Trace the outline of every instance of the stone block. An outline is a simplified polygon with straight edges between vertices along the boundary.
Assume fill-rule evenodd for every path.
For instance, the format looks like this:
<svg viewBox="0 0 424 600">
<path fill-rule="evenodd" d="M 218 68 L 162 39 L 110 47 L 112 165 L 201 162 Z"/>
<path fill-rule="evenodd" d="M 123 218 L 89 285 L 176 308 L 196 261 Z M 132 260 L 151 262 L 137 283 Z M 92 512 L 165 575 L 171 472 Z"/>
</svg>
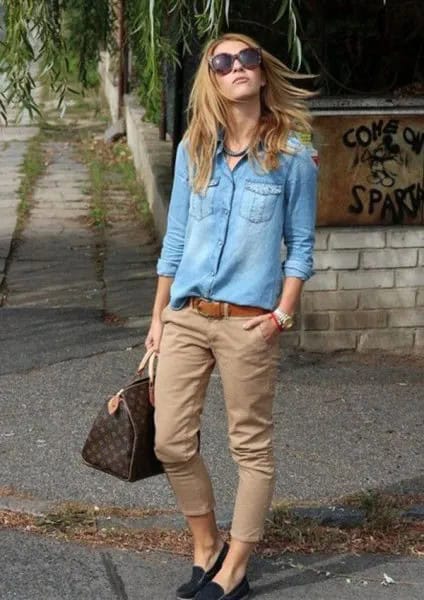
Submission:
<svg viewBox="0 0 424 600">
<path fill-rule="evenodd" d="M 314 246 L 315 250 L 325 250 L 328 248 L 328 244 L 329 232 L 325 230 L 317 228 L 315 231 L 315 242 Z"/>
<path fill-rule="evenodd" d="M 424 267 L 418 267 L 414 268 L 395 269 L 395 283 L 396 287 L 415 287 L 424 286 Z"/>
<path fill-rule="evenodd" d="M 328 271 L 324 272 L 319 272 L 314 275 L 308 280 L 304 283 L 304 289 L 309 291 L 316 290 L 333 290 L 337 289 L 337 274 L 333 271 Z"/>
<path fill-rule="evenodd" d="M 381 268 L 412 267 L 416 266 L 417 262 L 417 249 L 400 249 L 386 248 L 382 250 L 366 250 L 362 252 L 361 262 L 361 266 L 366 269 Z"/>
<path fill-rule="evenodd" d="M 417 294 L 416 305 L 419 306 L 424 306 L 424 288 L 420 288 L 422 289 L 419 289 Z"/>
<path fill-rule="evenodd" d="M 373 311 L 358 311 L 338 312 L 334 314 L 334 329 L 364 329 L 385 327 L 387 322 L 387 315 L 386 311 L 377 310 Z"/>
<path fill-rule="evenodd" d="M 354 291 L 338 291 L 328 291 L 304 292 L 302 300 L 302 309 L 306 312 L 328 310 L 346 310 L 358 308 L 358 292 Z"/>
<path fill-rule="evenodd" d="M 415 307 L 416 289 L 412 288 L 394 288 L 381 290 L 368 289 L 360 292 L 359 299 L 359 305 L 361 309 L 392 308 L 396 308 Z"/>
<path fill-rule="evenodd" d="M 351 250 L 344 251 L 343 249 L 339 251 L 316 251 L 314 254 L 314 265 L 317 270 L 335 269 L 333 270 L 342 269 L 357 269 L 359 262 L 359 251 Z"/>
<path fill-rule="evenodd" d="M 422 248 L 424 245 L 424 227 L 413 227 L 409 228 L 402 228 L 402 230 L 391 231 L 387 231 L 387 247 L 399 248 L 410 247 Z"/>
<path fill-rule="evenodd" d="M 424 348 L 424 328 L 420 328 L 415 331 L 415 347 L 420 349 Z"/>
<path fill-rule="evenodd" d="M 424 308 L 416 308 L 414 309 L 396 309 L 388 311 L 389 317 L 389 327 L 415 327 L 424 326 Z"/>
<path fill-rule="evenodd" d="M 366 271 L 359 271 L 338 273 L 338 285 L 339 289 L 354 289 L 377 288 L 391 288 L 394 284 L 394 271 L 390 270 L 373 271 L 370 270 Z"/>
<path fill-rule="evenodd" d="M 329 247 L 333 249 L 368 248 L 384 248 L 386 243 L 384 231 L 359 231 L 353 228 L 352 230 L 333 232 L 330 233 Z"/>
<path fill-rule="evenodd" d="M 414 335 L 412 331 L 400 331 L 397 329 L 384 329 L 386 330 L 374 331 L 368 331 L 360 334 L 358 346 L 358 351 L 381 350 L 395 351 L 401 349 L 405 349 L 412 348 L 414 341 Z"/>
<path fill-rule="evenodd" d="M 302 315 L 303 325 L 305 330 L 325 330 L 329 328 L 330 324 L 330 319 L 328 313 L 307 313 Z"/>
</svg>

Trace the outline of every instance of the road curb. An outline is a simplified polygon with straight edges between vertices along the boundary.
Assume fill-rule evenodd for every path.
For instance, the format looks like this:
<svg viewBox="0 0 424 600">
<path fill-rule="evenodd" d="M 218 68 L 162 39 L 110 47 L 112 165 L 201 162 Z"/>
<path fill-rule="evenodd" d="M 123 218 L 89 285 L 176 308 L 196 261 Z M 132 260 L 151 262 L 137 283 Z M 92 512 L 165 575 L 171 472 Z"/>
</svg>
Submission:
<svg viewBox="0 0 424 600">
<path fill-rule="evenodd" d="M 343 528 L 357 527 L 363 525 L 366 519 L 366 511 L 352 507 L 342 506 L 303 507 L 287 507 L 287 514 L 301 519 L 309 519 L 319 525 Z M 141 517 L 109 515 L 111 516 L 98 515 L 96 520 L 99 527 L 105 529 L 123 529 L 142 530 L 158 528 L 163 529 L 183 529 L 187 527 L 184 517 L 179 513 L 172 514 L 168 513 Z M 6 511 L 23 514 L 27 514 L 41 518 L 53 513 L 63 510 L 63 502 L 50 501 L 38 499 L 28 499 L 11 496 L 0 497 L 0 511 Z M 403 520 L 410 520 L 424 522 L 424 505 L 417 504 L 398 511 L 398 517 Z M 232 516 L 229 512 L 222 511 L 217 513 L 217 524 L 220 529 L 230 529 Z M 273 513 L 269 511 L 268 519 L 272 518 Z"/>
</svg>

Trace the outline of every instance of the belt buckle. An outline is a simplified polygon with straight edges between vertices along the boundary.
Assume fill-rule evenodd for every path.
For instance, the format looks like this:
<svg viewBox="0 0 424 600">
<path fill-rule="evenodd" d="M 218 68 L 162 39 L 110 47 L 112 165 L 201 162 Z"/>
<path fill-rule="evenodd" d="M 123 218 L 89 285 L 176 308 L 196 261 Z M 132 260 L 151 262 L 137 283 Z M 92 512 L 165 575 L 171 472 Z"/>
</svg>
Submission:
<svg viewBox="0 0 424 600">
<path fill-rule="evenodd" d="M 197 312 L 201 315 L 205 317 L 212 318 L 222 318 L 223 316 L 221 313 L 220 308 L 219 310 L 220 314 L 217 316 L 212 315 L 208 313 L 203 312 L 199 306 L 199 303 L 196 307 Z M 204 297 L 200 297 L 200 301 L 201 300 L 205 302 L 210 302 L 208 303 L 215 302 L 211 299 L 205 298 Z"/>
</svg>

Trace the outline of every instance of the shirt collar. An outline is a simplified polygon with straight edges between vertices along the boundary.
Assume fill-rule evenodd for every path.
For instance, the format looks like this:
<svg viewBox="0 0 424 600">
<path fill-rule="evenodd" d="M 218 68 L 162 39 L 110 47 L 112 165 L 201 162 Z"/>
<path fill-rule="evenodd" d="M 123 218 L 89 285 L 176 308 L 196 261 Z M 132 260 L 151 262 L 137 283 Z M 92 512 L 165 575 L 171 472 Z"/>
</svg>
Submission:
<svg viewBox="0 0 424 600">
<path fill-rule="evenodd" d="M 218 129 L 217 140 L 217 147 L 216 154 L 220 154 L 223 150 L 224 129 L 222 125 L 219 125 Z M 264 148 L 262 140 L 260 140 L 259 145 L 259 151 L 262 152 Z"/>
</svg>

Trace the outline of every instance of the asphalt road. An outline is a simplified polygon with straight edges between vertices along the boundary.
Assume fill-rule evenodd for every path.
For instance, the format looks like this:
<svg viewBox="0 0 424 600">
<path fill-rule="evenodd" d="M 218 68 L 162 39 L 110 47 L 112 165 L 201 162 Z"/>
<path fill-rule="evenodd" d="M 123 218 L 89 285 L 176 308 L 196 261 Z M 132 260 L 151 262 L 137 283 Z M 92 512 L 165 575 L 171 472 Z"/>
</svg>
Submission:
<svg viewBox="0 0 424 600">
<path fill-rule="evenodd" d="M 176 587 L 191 575 L 191 559 L 158 552 L 138 553 L 107 548 L 97 549 L 14 531 L 3 531 L 0 536 L 0 552 L 2 559 L 0 574 L 1 600 L 174 600 Z M 272 559 L 263 559 L 253 555 L 247 572 L 252 591 L 250 597 L 265 600 L 422 600 L 424 592 L 424 576 L 423 561 L 415 558 L 377 555 L 300 556 L 286 554 Z M 395 582 L 384 585 L 386 575 Z"/>
<path fill-rule="evenodd" d="M 424 442 L 422 434 L 424 418 L 422 371 L 420 364 L 397 364 L 395 359 L 374 360 L 372 364 L 352 355 L 287 355 L 283 353 L 274 410 L 275 432 L 274 442 L 277 465 L 277 483 L 275 499 L 315 501 L 368 488 L 390 491 L 424 491 Z M 10 341 L 7 357 L 17 370 L 0 376 L 0 402 L 2 409 L 0 436 L 1 467 L 0 486 L 9 485 L 40 498 L 53 500 L 76 499 L 97 504 L 114 504 L 125 507 L 138 506 L 175 507 L 174 499 L 164 474 L 139 483 L 127 484 L 82 465 L 80 451 L 95 415 L 106 398 L 131 379 L 144 350 L 143 346 L 128 350 L 136 339 L 141 345 L 145 337 L 138 331 L 112 328 L 108 335 L 87 322 L 84 345 L 78 342 L 84 335 L 84 326 L 74 328 L 80 335 L 70 335 L 62 354 L 59 337 L 50 344 L 46 338 L 50 330 L 42 329 L 39 334 L 37 360 L 42 356 L 47 365 L 27 370 L 27 363 L 37 344 L 20 345 Z M 219 509 L 226 513 L 232 508 L 237 472 L 228 449 L 223 393 L 219 372 L 215 369 L 209 382 L 202 425 L 202 449 L 215 486 L 220 489 L 217 499 Z M 111 350 L 110 346 L 121 346 L 122 350 Z M 90 356 L 81 357 L 85 349 Z"/>
</svg>

